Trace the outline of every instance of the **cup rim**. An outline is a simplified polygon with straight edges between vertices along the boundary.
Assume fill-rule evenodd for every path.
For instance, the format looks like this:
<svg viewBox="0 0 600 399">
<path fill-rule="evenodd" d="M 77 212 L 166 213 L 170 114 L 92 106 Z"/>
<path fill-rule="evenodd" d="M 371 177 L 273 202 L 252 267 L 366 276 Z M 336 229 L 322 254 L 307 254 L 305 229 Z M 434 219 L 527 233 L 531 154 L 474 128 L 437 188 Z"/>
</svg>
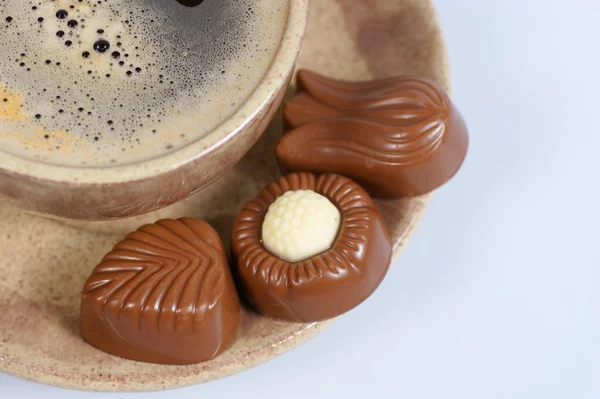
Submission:
<svg viewBox="0 0 600 399">
<path fill-rule="evenodd" d="M 150 179 L 169 173 L 195 161 L 218 149 L 246 128 L 253 120 L 257 118 L 274 99 L 281 85 L 286 83 L 285 78 L 294 67 L 302 42 L 308 19 L 309 0 L 289 0 L 288 20 L 276 53 L 266 72 L 257 86 L 239 108 L 228 118 L 203 137 L 172 152 L 149 159 L 129 164 L 92 167 L 94 166 L 76 166 L 56 165 L 35 161 L 0 151 L 0 174 L 7 174 L 27 179 L 41 180 L 58 184 L 79 186 L 117 184 Z"/>
</svg>

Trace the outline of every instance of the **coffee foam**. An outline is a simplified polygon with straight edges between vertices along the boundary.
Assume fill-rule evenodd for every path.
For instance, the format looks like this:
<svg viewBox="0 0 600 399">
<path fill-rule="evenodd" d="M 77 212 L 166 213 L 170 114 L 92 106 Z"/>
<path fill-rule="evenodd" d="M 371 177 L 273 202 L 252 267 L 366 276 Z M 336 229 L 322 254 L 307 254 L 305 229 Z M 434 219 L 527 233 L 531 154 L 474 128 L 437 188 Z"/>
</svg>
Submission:
<svg viewBox="0 0 600 399">
<path fill-rule="evenodd" d="M 101 166 L 127 164 L 154 158 L 182 147 L 201 138 L 229 117 L 254 90 L 266 72 L 277 50 L 287 18 L 288 4 L 279 0 L 206 0 L 196 7 L 187 7 L 174 0 L 35 1 L 3 0 L 0 4 L 0 48 L 4 49 L 0 61 L 0 149 L 13 155 L 57 165 L 78 166 Z M 101 38 L 110 41 L 110 49 L 103 54 L 94 50 L 94 43 Z M 63 8 L 69 15 L 64 19 L 58 19 L 55 13 Z M 77 20 L 77 27 L 68 27 L 69 20 Z M 56 35 L 63 30 L 62 38 Z"/>
</svg>

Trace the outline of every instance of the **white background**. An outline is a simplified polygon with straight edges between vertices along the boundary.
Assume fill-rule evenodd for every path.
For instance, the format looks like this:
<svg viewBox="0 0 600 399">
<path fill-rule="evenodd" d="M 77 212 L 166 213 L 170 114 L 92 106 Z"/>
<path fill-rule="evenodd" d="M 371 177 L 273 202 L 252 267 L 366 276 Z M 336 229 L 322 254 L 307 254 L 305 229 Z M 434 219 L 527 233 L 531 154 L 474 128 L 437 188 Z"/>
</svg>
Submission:
<svg viewBox="0 0 600 399">
<path fill-rule="evenodd" d="M 323 398 L 528 398 L 600 398 L 600 255 L 598 249 L 600 182 L 600 0 L 437 0 L 452 59 L 455 101 L 466 117 L 471 129 L 471 149 L 464 168 L 454 181 L 439 191 L 416 234 L 379 289 L 369 300 L 312 341 L 269 363 L 230 378 L 200 386 L 156 394 L 85 394 L 37 385 L 0 374 L 0 397 L 103 398 L 215 398 L 258 397 L 262 399 Z"/>
</svg>

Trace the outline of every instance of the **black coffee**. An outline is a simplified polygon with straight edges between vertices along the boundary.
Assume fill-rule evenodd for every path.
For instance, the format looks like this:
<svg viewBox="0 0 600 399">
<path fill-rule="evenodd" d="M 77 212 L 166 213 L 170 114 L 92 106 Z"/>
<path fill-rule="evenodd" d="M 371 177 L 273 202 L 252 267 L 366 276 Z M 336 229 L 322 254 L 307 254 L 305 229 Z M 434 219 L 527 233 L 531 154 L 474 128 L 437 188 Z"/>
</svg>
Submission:
<svg viewBox="0 0 600 399">
<path fill-rule="evenodd" d="M 0 150 L 54 164 L 99 166 L 113 164 L 125 164 L 155 157 L 197 140 L 223 122 L 248 96 L 263 77 L 277 49 L 287 17 L 287 3 L 280 0 L 121 0 L 43 1 L 5 0 L 0 3 L 0 49 Z"/>
</svg>

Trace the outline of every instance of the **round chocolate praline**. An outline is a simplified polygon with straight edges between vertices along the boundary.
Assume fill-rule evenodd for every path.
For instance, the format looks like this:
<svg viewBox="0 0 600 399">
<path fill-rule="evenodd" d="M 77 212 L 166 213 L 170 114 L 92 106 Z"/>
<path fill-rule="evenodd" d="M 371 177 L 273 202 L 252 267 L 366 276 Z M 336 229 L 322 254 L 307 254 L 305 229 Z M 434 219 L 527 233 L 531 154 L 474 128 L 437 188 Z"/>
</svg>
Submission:
<svg viewBox="0 0 600 399">
<path fill-rule="evenodd" d="M 311 322 L 335 317 L 352 309 L 369 297 L 381 283 L 389 267 L 392 254 L 392 242 L 384 221 L 371 197 L 358 184 L 343 176 L 332 174 L 317 176 L 311 173 L 291 173 L 266 186 L 257 198 L 247 203 L 239 214 L 234 225 L 232 247 L 236 263 L 235 270 L 242 293 L 250 304 L 259 312 L 273 318 L 297 322 Z M 303 261 L 290 262 L 280 258 L 269 252 L 262 243 L 262 225 L 270 205 L 286 192 L 298 190 L 311 190 L 326 197 L 341 211 L 342 219 L 338 235 L 330 249 Z"/>
</svg>

